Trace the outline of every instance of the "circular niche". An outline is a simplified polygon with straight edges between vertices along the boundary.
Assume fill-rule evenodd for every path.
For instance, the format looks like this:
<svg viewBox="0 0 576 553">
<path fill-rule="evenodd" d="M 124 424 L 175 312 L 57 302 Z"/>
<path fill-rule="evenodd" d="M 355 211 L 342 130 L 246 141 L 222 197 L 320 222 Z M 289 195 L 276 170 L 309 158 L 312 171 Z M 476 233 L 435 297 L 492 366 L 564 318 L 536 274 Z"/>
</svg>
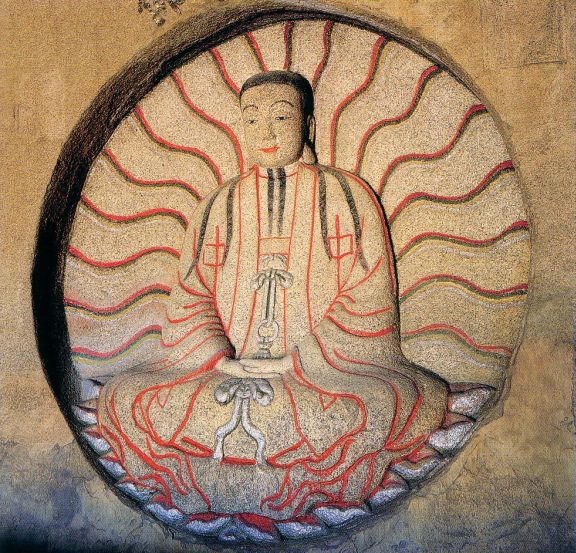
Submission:
<svg viewBox="0 0 576 553">
<path fill-rule="evenodd" d="M 137 60 L 101 94 L 63 152 L 46 204 L 40 231 L 34 278 L 34 300 L 40 351 L 54 391 L 87 454 L 117 492 L 167 525 L 189 533 L 230 541 L 278 542 L 285 539 L 318 537 L 351 522 L 384 511 L 436 473 L 466 442 L 501 393 L 524 316 L 529 260 L 528 224 L 513 163 L 488 108 L 441 63 L 364 23 L 313 12 L 269 15 L 235 27 L 224 40 L 215 35 L 202 51 L 197 45 L 174 60 L 165 48 L 162 61 Z M 293 461 L 304 476 L 292 480 L 289 469 L 256 464 L 254 456 L 213 458 L 213 448 L 182 435 L 189 422 L 170 397 L 184 394 L 165 384 L 145 387 L 140 380 L 117 393 L 132 396 L 132 412 L 116 412 L 110 383 L 127 382 L 144 367 L 157 367 L 170 345 L 162 334 L 177 278 L 184 237 L 199 203 L 238 176 L 253 172 L 244 145 L 238 92 L 249 76 L 273 70 L 294 70 L 308 79 L 314 89 L 317 162 L 368 182 L 385 211 L 393 250 L 401 346 L 405 357 L 445 382 L 449 393 L 434 429 L 408 442 L 401 437 L 434 387 L 415 385 L 417 397 L 394 396 L 410 405 L 401 428 L 379 448 L 352 432 L 350 442 L 334 440 Z M 329 385 L 308 390 L 321 409 L 299 434 L 305 442 L 336 419 L 361 417 Z M 233 408 L 231 402 L 197 407 L 224 421 Z M 129 425 L 145 430 L 140 445 L 123 435 Z M 239 420 L 227 440 L 247 441 Z M 346 457 L 353 441 L 368 444 L 350 460 Z M 147 72 L 147 85 L 128 77 Z M 104 402 L 109 413 L 106 427 L 100 419 Z M 187 391 L 190 397 L 201 397 L 198 384 Z M 292 409 L 295 420 L 313 411 Z M 252 401 L 252 422 L 259 422 L 256 402 Z M 212 468 L 195 469 L 198 457 Z M 144 454 L 145 470 L 132 460 Z M 199 496 L 202 502 L 181 499 L 185 494 Z M 291 433 L 282 418 L 279 432 Z M 356 486 L 354 494 L 347 496 L 347 486 Z M 54 284 L 47 294 L 45 277 Z M 285 437 L 287 448 L 299 446 Z M 165 417 L 155 428 L 154 416 Z M 270 481 L 266 471 L 278 471 Z"/>
</svg>

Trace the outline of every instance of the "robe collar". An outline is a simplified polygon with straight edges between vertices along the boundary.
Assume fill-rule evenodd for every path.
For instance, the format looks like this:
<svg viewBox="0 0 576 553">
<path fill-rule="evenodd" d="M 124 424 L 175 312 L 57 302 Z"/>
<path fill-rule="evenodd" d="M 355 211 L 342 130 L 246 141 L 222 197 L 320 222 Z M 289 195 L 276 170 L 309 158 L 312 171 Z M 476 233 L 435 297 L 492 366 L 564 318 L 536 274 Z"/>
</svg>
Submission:
<svg viewBox="0 0 576 553">
<path fill-rule="evenodd" d="M 299 160 L 295 162 L 284 167 L 283 168 L 287 177 L 293 176 L 298 172 L 301 162 L 300 158 Z M 268 178 L 268 169 L 255 164 L 255 167 L 260 178 Z M 275 175 L 279 168 L 273 169 Z"/>
</svg>

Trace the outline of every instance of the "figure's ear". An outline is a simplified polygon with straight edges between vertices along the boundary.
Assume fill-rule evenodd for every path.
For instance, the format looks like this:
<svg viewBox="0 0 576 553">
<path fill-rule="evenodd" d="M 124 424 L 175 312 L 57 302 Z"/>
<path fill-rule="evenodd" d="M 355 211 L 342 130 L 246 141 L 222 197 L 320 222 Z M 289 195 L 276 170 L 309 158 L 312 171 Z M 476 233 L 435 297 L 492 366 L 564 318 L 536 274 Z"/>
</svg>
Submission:
<svg viewBox="0 0 576 553">
<path fill-rule="evenodd" d="M 303 151 L 302 156 L 302 161 L 307 164 L 314 164 L 318 161 L 314 149 L 316 130 L 316 122 L 314 116 L 309 116 L 306 125 L 308 134 Z"/>
<path fill-rule="evenodd" d="M 307 124 L 308 132 L 308 143 L 313 145 L 314 143 L 315 145 L 316 127 L 316 123 L 315 118 L 313 115 L 309 115 L 311 116 L 308 116 Z"/>
</svg>

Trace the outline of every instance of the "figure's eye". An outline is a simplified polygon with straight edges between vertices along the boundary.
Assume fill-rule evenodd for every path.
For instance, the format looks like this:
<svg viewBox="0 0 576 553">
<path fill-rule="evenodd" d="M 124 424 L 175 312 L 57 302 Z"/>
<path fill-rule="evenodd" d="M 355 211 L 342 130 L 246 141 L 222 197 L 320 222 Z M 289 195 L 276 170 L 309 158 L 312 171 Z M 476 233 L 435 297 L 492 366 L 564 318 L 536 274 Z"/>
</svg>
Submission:
<svg viewBox="0 0 576 553">
<path fill-rule="evenodd" d="M 290 119 L 291 118 L 287 115 L 278 115 L 274 118 L 278 121 L 282 121 Z"/>
<path fill-rule="evenodd" d="M 257 120 L 255 119 L 248 119 L 247 118 L 246 123 L 252 125 L 256 124 Z"/>
</svg>

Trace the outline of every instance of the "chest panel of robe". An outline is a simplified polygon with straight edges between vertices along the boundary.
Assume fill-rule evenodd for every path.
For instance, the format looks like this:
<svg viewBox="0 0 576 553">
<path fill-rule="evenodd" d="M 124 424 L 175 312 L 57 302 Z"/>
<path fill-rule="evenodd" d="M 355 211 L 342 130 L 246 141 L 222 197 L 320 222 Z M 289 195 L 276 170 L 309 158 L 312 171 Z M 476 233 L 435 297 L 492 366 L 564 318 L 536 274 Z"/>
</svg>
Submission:
<svg viewBox="0 0 576 553">
<path fill-rule="evenodd" d="M 328 256 L 321 232 L 320 214 L 318 208 L 318 175 L 311 169 L 303 169 L 288 180 L 284 236 L 267 235 L 266 180 L 254 174 L 241 181 L 235 190 L 234 228 L 226 265 L 220 268 L 216 287 L 219 309 L 224 321 L 228 321 L 227 331 L 238 356 L 250 356 L 256 349 L 255 327 L 258 323 L 263 296 L 252 289 L 254 277 L 272 254 L 286 256 L 286 269 L 294 278 L 292 285 L 277 291 L 277 317 L 281 325 L 281 338 L 276 342 L 274 352 L 278 357 L 285 352 L 321 320 L 338 290 L 340 274 L 345 275 L 350 272 L 355 250 L 353 221 L 339 189 L 330 190 L 330 196 L 333 200 L 328 209 L 327 218 L 329 222 L 328 243 L 334 255 Z M 221 201 L 212 210 L 209 226 L 212 235 L 207 244 L 213 244 L 216 237 L 216 227 L 222 239 L 226 228 L 225 206 Z"/>
</svg>

